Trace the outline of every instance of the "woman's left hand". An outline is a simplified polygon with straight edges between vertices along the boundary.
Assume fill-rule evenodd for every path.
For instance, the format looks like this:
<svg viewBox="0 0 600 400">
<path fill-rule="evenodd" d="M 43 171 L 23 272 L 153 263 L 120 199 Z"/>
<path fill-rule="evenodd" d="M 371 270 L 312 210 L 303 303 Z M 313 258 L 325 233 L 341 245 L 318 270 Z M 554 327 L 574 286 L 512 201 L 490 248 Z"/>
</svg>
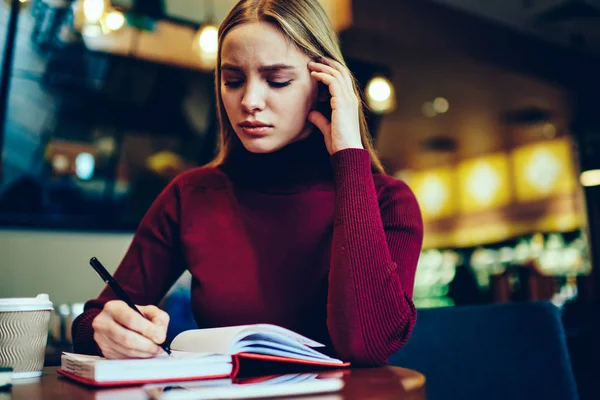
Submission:
<svg viewBox="0 0 600 400">
<path fill-rule="evenodd" d="M 311 72 L 311 76 L 327 86 L 331 95 L 330 103 L 332 111 L 331 122 L 320 111 L 311 111 L 308 116 L 308 120 L 316 126 L 323 133 L 327 149 L 330 154 L 349 148 L 364 148 L 361 141 L 359 117 L 359 100 L 354 92 L 351 75 L 347 68 L 334 60 L 323 58 L 318 62 L 312 61 L 307 64 Z"/>
</svg>

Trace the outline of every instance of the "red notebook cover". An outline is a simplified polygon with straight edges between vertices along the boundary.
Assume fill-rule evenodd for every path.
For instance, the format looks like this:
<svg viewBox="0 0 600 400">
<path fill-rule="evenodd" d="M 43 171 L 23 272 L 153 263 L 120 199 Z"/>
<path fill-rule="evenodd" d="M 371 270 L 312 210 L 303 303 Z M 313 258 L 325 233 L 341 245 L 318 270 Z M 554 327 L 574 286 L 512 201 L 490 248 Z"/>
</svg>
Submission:
<svg viewBox="0 0 600 400">
<path fill-rule="evenodd" d="M 262 364 L 268 367 L 266 374 L 281 373 L 288 373 L 300 368 L 304 370 L 328 368 L 326 369 L 337 368 L 343 368 L 351 366 L 350 362 L 346 362 L 342 364 L 324 361 L 304 360 L 292 358 L 251 353 L 243 353 L 233 354 L 233 367 L 231 377 L 235 377 L 240 375 L 242 371 L 245 375 L 252 374 L 253 371 L 243 371 L 245 363 L 249 365 L 248 361 L 254 361 L 265 362 Z M 261 373 L 263 376 L 265 373 Z"/>
<path fill-rule="evenodd" d="M 239 353 L 232 356 L 233 365 L 231 374 L 203 376 L 192 376 L 180 378 L 174 378 L 143 380 L 117 381 L 104 381 L 100 382 L 90 379 L 81 377 L 60 369 L 56 372 L 65 377 L 88 386 L 97 387 L 137 386 L 146 384 L 157 383 L 178 382 L 215 379 L 234 378 L 239 375 L 243 365 L 247 364 L 249 365 L 248 361 L 255 361 L 264 362 L 264 365 L 268 365 L 269 374 L 276 373 L 283 368 L 281 367 L 287 364 L 286 373 L 295 368 L 302 366 L 306 371 L 307 367 L 315 367 L 311 369 L 329 368 L 327 369 L 348 367 L 351 365 L 348 361 L 342 364 L 323 361 L 300 360 L 292 358 L 273 356 L 251 353 Z M 252 372 L 258 372 L 263 375 L 262 371 L 248 371 L 252 376 Z"/>
</svg>

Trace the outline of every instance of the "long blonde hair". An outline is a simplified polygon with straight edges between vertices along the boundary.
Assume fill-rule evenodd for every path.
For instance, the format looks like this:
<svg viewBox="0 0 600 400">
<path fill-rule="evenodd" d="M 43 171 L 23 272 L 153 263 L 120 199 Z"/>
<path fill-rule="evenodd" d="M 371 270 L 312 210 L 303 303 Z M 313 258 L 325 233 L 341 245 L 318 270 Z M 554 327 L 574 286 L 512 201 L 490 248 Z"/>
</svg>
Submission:
<svg viewBox="0 0 600 400">
<path fill-rule="evenodd" d="M 220 125 L 219 144 L 219 151 L 215 158 L 209 165 L 221 165 L 231 152 L 232 144 L 236 137 L 234 130 L 226 114 L 221 94 L 221 73 L 222 45 L 227 33 L 235 27 L 242 24 L 262 21 L 270 23 L 281 31 L 283 35 L 291 40 L 297 47 L 301 51 L 312 59 L 326 57 L 334 60 L 346 66 L 340 47 L 339 41 L 325 12 L 317 0 L 240 0 L 229 13 L 219 27 L 217 64 L 215 75 L 216 96 L 218 105 L 217 112 Z M 373 146 L 364 113 L 364 104 L 356 83 L 353 77 L 354 92 L 359 100 L 359 113 L 360 133 L 363 146 L 370 154 L 372 169 L 377 172 L 384 173 L 382 164 Z"/>
</svg>

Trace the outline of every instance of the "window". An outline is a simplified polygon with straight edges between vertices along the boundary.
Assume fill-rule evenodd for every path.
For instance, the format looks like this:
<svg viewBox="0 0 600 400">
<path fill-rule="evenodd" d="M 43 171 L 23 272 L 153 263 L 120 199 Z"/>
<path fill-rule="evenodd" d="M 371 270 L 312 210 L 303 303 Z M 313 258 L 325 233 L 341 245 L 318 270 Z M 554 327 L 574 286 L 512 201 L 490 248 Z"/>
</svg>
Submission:
<svg viewBox="0 0 600 400">
<path fill-rule="evenodd" d="M 154 198 L 177 173 L 208 162 L 214 155 L 217 127 L 214 103 L 213 74 L 128 57 L 94 53 L 85 49 L 77 33 L 70 28 L 70 7 L 58 10 L 41 1 L 36 1 L 31 7 L 21 10 L 18 23 L 15 54 L 5 127 L 3 164 L 4 175 L 0 185 L 0 223 L 5 226 L 108 230 L 134 230 Z M 0 31 L 6 32 L 9 9 L 3 4 L 0 8 Z"/>
</svg>

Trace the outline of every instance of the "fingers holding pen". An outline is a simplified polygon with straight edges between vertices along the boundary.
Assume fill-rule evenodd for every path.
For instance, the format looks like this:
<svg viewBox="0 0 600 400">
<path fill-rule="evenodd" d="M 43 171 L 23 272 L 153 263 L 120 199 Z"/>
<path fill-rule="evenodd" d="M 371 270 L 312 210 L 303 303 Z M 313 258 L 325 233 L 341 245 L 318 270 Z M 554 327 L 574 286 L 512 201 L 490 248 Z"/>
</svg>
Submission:
<svg viewBox="0 0 600 400">
<path fill-rule="evenodd" d="M 125 303 L 121 301 L 110 301 L 104 306 L 103 311 L 91 322 L 94 330 L 94 338 L 106 358 L 144 358 L 153 357 L 164 352 L 159 344 L 164 342 L 166 335 L 165 317 L 154 310 L 148 311 L 149 314 L 155 313 L 154 318 L 159 320 L 162 324 L 157 324 L 134 311 Z M 143 306 L 139 309 L 154 306 Z"/>
</svg>

